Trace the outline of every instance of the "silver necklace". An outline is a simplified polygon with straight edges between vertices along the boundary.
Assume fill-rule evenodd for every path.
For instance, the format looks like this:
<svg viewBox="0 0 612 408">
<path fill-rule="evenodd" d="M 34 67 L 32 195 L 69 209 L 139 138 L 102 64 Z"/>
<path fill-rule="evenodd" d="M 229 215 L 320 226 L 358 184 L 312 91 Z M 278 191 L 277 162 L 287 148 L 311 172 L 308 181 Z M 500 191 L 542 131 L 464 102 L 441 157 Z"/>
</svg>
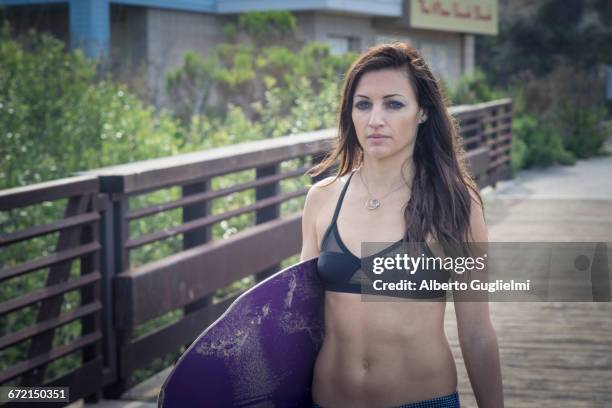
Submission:
<svg viewBox="0 0 612 408">
<path fill-rule="evenodd" d="M 374 197 L 371 193 L 367 184 L 364 180 L 362 176 L 361 166 L 359 169 L 359 174 L 360 178 L 366 189 L 368 193 L 369 197 L 365 202 L 365 207 L 369 210 L 375 210 L 379 208 L 382 200 L 392 193 L 398 190 L 407 184 L 404 182 L 398 187 L 390 191 L 383 196 L 379 199 Z"/>
</svg>

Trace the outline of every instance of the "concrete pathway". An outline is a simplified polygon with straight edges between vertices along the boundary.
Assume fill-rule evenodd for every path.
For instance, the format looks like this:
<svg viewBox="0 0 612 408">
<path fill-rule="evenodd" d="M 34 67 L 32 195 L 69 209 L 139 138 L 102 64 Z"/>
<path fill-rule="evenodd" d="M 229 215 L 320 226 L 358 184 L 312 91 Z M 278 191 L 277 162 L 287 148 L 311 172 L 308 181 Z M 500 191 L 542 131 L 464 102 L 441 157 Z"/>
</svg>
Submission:
<svg viewBox="0 0 612 408">
<path fill-rule="evenodd" d="M 488 187 L 483 190 L 483 194 L 489 197 L 494 196 L 500 198 L 566 199 L 583 199 L 587 200 L 604 199 L 612 199 L 612 155 L 577 161 L 575 166 L 554 166 L 549 168 L 520 171 L 513 180 L 499 182 L 495 189 Z"/>
</svg>

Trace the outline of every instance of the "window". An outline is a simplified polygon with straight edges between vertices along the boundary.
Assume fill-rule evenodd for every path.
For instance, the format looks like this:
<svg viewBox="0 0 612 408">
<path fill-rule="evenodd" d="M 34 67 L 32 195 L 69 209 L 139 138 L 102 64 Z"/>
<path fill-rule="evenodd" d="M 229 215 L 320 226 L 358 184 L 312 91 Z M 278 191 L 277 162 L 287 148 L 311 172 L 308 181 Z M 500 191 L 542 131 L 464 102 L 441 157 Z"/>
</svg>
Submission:
<svg viewBox="0 0 612 408">
<path fill-rule="evenodd" d="M 331 53 L 335 55 L 342 54 L 351 51 L 359 51 L 358 40 L 357 38 L 348 36 L 332 35 L 327 35 L 327 42 L 330 46 Z"/>
</svg>

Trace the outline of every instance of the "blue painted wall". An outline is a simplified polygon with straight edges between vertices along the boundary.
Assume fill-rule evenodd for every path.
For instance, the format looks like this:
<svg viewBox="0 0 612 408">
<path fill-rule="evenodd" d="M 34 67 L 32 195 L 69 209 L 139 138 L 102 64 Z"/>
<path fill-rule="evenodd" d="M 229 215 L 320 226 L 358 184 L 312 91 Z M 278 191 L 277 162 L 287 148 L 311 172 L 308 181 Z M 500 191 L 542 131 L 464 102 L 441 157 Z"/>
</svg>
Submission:
<svg viewBox="0 0 612 408">
<path fill-rule="evenodd" d="M 37 5 L 48 4 L 61 3 L 65 3 L 69 0 L 0 0 L 0 6 L 6 5 L 4 6 L 25 5 Z"/>
<path fill-rule="evenodd" d="M 402 16 L 402 0 L 109 0 L 110 3 L 129 5 L 164 8 L 192 11 L 215 13 L 237 13 L 258 10 L 320 10 L 339 11 L 377 16 Z M 68 0 L 0 0 L 0 4 L 9 5 L 26 5 L 64 3 Z M 74 0 L 69 0 L 71 4 Z M 86 2 L 90 0 L 82 0 Z"/>
<path fill-rule="evenodd" d="M 257 10 L 320 10 L 335 11 L 374 16 L 394 16 L 398 17 L 402 15 L 402 0 L 0 0 L 0 5 L 12 6 L 19 5 L 36 5 L 69 2 L 70 44 L 72 48 L 81 47 L 89 57 L 104 57 L 109 52 L 110 42 L 110 3 L 116 4 L 175 9 L 189 11 L 213 13 L 239 13 Z"/>
<path fill-rule="evenodd" d="M 372 16 L 386 16 L 399 17 L 403 15 L 402 0 L 259 0 L 255 1 L 251 0 L 217 0 L 217 11 L 220 13 L 238 13 L 259 10 L 289 10 L 293 11 L 302 10 L 321 10 L 347 12 L 355 14 L 362 14 Z"/>
<path fill-rule="evenodd" d="M 69 5 L 70 37 L 71 48 L 82 48 L 87 56 L 94 58 L 107 56 L 110 44 L 110 7 L 109 0 L 70 0 Z"/>
<path fill-rule="evenodd" d="M 203 12 L 216 13 L 217 7 L 217 0 L 111 0 L 112 3 L 117 4 L 141 6 L 173 9 L 178 10 L 194 11 Z"/>
</svg>

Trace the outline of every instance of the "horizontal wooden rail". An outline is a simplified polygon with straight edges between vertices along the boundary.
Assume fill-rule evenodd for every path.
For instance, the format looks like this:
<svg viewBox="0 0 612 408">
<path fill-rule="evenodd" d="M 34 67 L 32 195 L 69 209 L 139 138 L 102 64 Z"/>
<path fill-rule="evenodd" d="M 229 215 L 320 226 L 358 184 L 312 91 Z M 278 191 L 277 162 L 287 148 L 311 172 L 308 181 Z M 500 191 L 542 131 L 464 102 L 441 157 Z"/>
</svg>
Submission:
<svg viewBox="0 0 612 408">
<path fill-rule="evenodd" d="M 4 383 L 40 366 L 48 363 L 85 347 L 100 340 L 102 336 L 100 333 L 91 333 L 80 338 L 68 344 L 63 345 L 53 349 L 49 352 L 38 356 L 16 365 L 0 373 L 0 383 Z"/>
<path fill-rule="evenodd" d="M 482 126 L 480 122 L 475 121 L 474 123 L 465 125 L 461 123 L 460 129 L 460 133 L 463 134 L 467 133 L 481 130 Z"/>
<path fill-rule="evenodd" d="M 276 264 L 298 251 L 301 243 L 301 213 L 289 217 L 268 222 L 237 233 L 221 242 L 215 241 L 196 247 L 120 274 L 115 279 L 116 323 L 118 327 L 132 327 L 169 311 L 185 305 L 207 295 L 239 279 Z M 150 296 L 150 293 L 164 293 L 166 296 Z"/>
<path fill-rule="evenodd" d="M 510 162 L 510 158 L 509 158 L 505 156 L 501 156 L 493 161 L 492 164 L 493 167 L 498 167 L 502 165 Z"/>
<path fill-rule="evenodd" d="M 98 311 L 102 308 L 101 302 L 97 301 L 96 302 L 81 306 L 76 309 L 61 315 L 60 316 L 35 325 L 9 335 L 6 335 L 0 339 L 0 350 L 13 345 L 47 331 L 58 327 Z"/>
<path fill-rule="evenodd" d="M 251 212 L 298 197 L 303 196 L 307 193 L 308 188 L 304 188 L 299 190 L 287 193 L 281 194 L 271 198 L 258 201 L 252 204 L 233 210 L 185 223 L 180 226 L 168 228 L 164 230 L 149 234 L 127 241 L 125 247 L 131 249 L 138 247 L 157 241 L 161 239 L 165 239 L 213 224 L 246 213 Z"/>
<path fill-rule="evenodd" d="M 187 184 L 208 178 L 247 169 L 250 169 L 322 152 L 329 149 L 335 133 L 334 129 L 323 130 L 280 138 L 276 138 L 244 143 L 165 158 L 92 170 L 80 174 L 87 175 L 95 175 L 99 177 L 101 185 L 101 191 L 112 193 L 133 194 L 159 189 L 163 187 Z"/>
<path fill-rule="evenodd" d="M 479 148 L 471 151 L 466 154 L 467 167 L 469 168 L 471 174 L 476 176 L 481 175 L 486 173 L 490 165 L 489 152 L 488 148 L 484 147 Z M 477 176 L 475 180 L 480 181 Z"/>
<path fill-rule="evenodd" d="M 45 287 L 36 291 L 31 292 L 26 295 L 0 303 L 0 315 L 28 306 L 35 303 L 82 287 L 96 282 L 101 278 L 101 274 L 98 272 L 93 272 L 81 276 L 77 278 L 72 279 L 65 282 Z"/>
<path fill-rule="evenodd" d="M 504 114 L 498 115 L 491 117 L 486 117 L 481 120 L 481 125 L 486 128 L 486 126 L 490 124 L 495 123 L 497 124 L 502 123 L 507 124 L 512 117 L 512 113 L 506 113 Z"/>
<path fill-rule="evenodd" d="M 53 201 L 73 196 L 82 195 L 99 191 L 99 181 L 97 176 L 93 175 L 82 175 L 73 177 L 36 184 L 4 190 L 0 190 L 0 211 L 6 211 L 31 205 L 46 201 Z"/>
<path fill-rule="evenodd" d="M 126 219 L 130 221 L 173 209 L 195 204 L 201 203 L 205 201 L 217 198 L 238 192 L 270 184 L 282 180 L 303 175 L 310 167 L 306 166 L 290 171 L 284 172 L 279 174 L 258 179 L 245 183 L 230 187 L 193 195 L 180 199 L 160 204 L 134 210 L 128 212 Z"/>
<path fill-rule="evenodd" d="M 221 316 L 230 305 L 239 296 L 235 295 L 226 298 L 219 302 L 206 307 L 195 312 L 187 315 L 179 321 L 132 340 L 121 352 L 121 359 L 123 363 L 121 366 L 122 374 L 127 375 L 137 369 L 145 366 L 151 361 L 160 355 L 164 355 L 175 351 L 183 345 L 191 343 L 202 331 L 202 328 L 208 326 Z"/>
<path fill-rule="evenodd" d="M 94 395 L 100 391 L 103 387 L 109 384 L 108 380 L 104 381 L 106 371 L 102 357 L 98 357 L 84 363 L 78 368 L 58 378 L 45 383 L 44 387 L 51 387 L 70 386 L 70 398 L 73 402 L 84 397 Z M 45 403 L 45 408 L 54 406 L 50 403 Z M 94 379 L 100 379 L 100 382 L 92 381 Z"/>
<path fill-rule="evenodd" d="M 463 141 L 464 145 L 471 145 L 474 143 L 479 143 L 482 141 L 483 137 L 481 134 L 479 134 L 465 138 L 464 139 Z"/>
<path fill-rule="evenodd" d="M 99 221 L 100 217 L 98 213 L 87 213 L 81 215 L 69 217 L 55 222 L 44 225 L 40 225 L 16 232 L 7 234 L 0 236 L 0 246 L 4 246 L 33 238 L 66 229 L 85 225 L 94 222 Z"/>
<path fill-rule="evenodd" d="M 97 241 L 92 243 L 81 245 L 34 260 L 25 262 L 16 266 L 0 269 L 0 281 L 24 274 L 33 271 L 41 269 L 58 263 L 77 258 L 90 254 L 100 249 L 100 245 Z"/>
</svg>

